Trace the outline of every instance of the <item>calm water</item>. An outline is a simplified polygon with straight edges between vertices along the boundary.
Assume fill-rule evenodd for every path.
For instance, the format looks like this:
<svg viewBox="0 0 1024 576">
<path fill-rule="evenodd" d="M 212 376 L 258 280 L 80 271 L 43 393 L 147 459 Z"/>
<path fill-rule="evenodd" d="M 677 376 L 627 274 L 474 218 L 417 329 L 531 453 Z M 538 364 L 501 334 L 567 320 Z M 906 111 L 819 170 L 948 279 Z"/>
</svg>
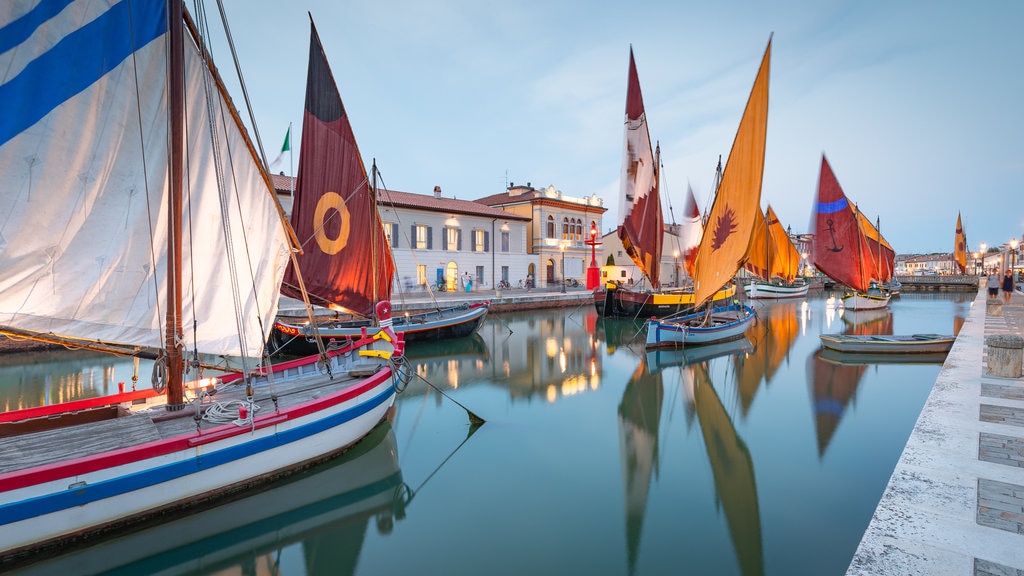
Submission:
<svg viewBox="0 0 1024 576">
<path fill-rule="evenodd" d="M 973 294 L 904 295 L 885 312 L 838 314 L 821 296 L 789 303 L 758 303 L 760 320 L 743 341 L 722 347 L 646 354 L 638 323 L 597 319 L 592 307 L 490 316 L 478 337 L 410 348 L 418 377 L 399 397 L 393 418 L 347 456 L 253 497 L 95 546 L 77 555 L 34 566 L 26 573 L 213 574 L 708 574 L 844 574 L 941 366 L 937 364 L 841 365 L 819 357 L 819 332 L 950 333 L 958 330 Z M 132 363 L 92 355 L 63 353 L 30 364 L 29 355 L 3 359 L 0 369 L 0 406 L 5 408 L 114 391 L 121 380 L 131 386 Z M 488 421 L 470 435 L 469 411 Z M 143 364 L 140 382 L 148 382 L 148 368 Z"/>
</svg>

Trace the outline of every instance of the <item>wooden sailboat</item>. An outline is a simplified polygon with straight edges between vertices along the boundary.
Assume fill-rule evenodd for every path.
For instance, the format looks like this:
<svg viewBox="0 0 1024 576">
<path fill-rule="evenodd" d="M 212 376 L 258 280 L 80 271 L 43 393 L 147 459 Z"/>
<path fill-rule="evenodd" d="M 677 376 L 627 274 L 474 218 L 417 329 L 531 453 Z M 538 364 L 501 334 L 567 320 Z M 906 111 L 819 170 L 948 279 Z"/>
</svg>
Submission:
<svg viewBox="0 0 1024 576">
<path fill-rule="evenodd" d="M 616 231 L 625 251 L 643 275 L 643 280 L 635 287 L 620 286 L 612 278 L 594 290 L 594 303 L 599 314 L 606 317 L 617 316 L 635 318 L 661 317 L 694 310 L 695 297 L 692 290 L 680 288 L 668 290 L 662 288 L 660 274 L 665 228 L 661 205 L 659 185 L 659 152 L 652 147 L 639 81 L 632 50 L 630 56 L 626 104 L 623 164 L 621 173 L 620 212 L 622 222 Z M 730 298 L 736 289 L 730 286 L 716 295 L 716 299 Z"/>
<path fill-rule="evenodd" d="M 368 175 L 339 95 L 336 103 L 317 118 L 305 117 L 291 221 L 304 250 L 297 257 L 298 266 L 289 266 L 282 288 L 283 295 L 302 300 L 302 290 L 295 270 L 299 269 L 312 305 L 334 311 L 334 317 L 301 321 L 279 316 L 274 324 L 275 346 L 290 354 L 316 354 L 318 337 L 338 345 L 359 337 L 365 332 L 372 335 L 379 330 L 380 319 L 373 316 L 376 302 L 390 301 L 395 278 L 395 263 L 377 207 L 377 168 Z M 446 307 L 393 317 L 391 329 L 402 335 L 405 342 L 434 341 L 471 335 L 481 326 L 489 310 L 489 301 Z M 354 227 L 352 221 L 367 222 L 368 226 Z M 311 119 L 313 129 L 306 130 Z"/>
<path fill-rule="evenodd" d="M 0 36 L 16 42 L 0 55 L 0 64 L 6 72 L 0 87 L 8 120 L 0 130 L 0 213 L 4 217 L 0 258 L 0 334 L 155 359 L 151 388 L 0 414 L 0 566 L 32 559 L 72 539 L 77 542 L 184 507 L 200 508 L 213 497 L 236 493 L 338 454 L 371 431 L 393 405 L 403 343 L 389 328 L 353 341 L 342 349 L 277 365 L 265 364 L 264 346 L 276 311 L 281 281 L 295 242 L 269 179 L 213 65 L 204 39 L 179 1 L 141 0 L 98 6 L 90 2 L 68 2 L 62 11 L 28 19 L 38 2 L 16 0 L 0 6 Z M 311 37 L 309 115 L 341 103 L 314 77 L 330 79 L 315 32 Z M 378 312 L 385 321 L 389 304 L 380 302 Z"/>
<path fill-rule="evenodd" d="M 718 192 L 708 216 L 708 222 L 696 256 L 694 270 L 694 289 L 695 305 L 700 306 L 710 301 L 715 293 L 731 281 L 746 259 L 755 221 L 760 215 L 760 200 L 767 126 L 769 69 L 771 44 L 769 40 L 736 135 Z M 706 344 L 741 338 L 756 315 L 751 307 L 737 303 L 687 315 L 650 320 L 647 324 L 646 347 Z"/>
<path fill-rule="evenodd" d="M 889 304 L 890 294 L 881 290 L 879 286 L 881 279 L 873 257 L 867 231 L 863 225 L 866 218 L 858 217 L 859 211 L 855 211 L 839 184 L 825 156 L 823 154 L 819 180 L 817 200 L 815 207 L 815 225 L 813 253 L 813 262 L 817 269 L 834 280 L 850 288 L 852 292 L 845 294 L 842 299 L 845 308 L 854 310 L 882 308 Z"/>
<path fill-rule="evenodd" d="M 753 232 L 747 261 L 743 267 L 758 277 L 744 287 L 748 298 L 754 299 L 769 298 L 774 299 L 804 297 L 808 291 L 808 285 L 798 274 L 801 260 L 798 252 L 770 205 L 763 216 L 758 219 Z"/>
</svg>

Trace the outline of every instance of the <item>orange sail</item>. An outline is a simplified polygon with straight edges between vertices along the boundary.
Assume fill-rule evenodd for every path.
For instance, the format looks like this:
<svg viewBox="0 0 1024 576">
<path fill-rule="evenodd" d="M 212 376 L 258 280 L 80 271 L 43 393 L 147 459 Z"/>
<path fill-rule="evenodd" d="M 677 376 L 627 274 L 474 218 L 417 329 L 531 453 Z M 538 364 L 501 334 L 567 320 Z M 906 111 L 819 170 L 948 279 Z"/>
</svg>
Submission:
<svg viewBox="0 0 1024 576">
<path fill-rule="evenodd" d="M 301 148 L 291 222 L 303 250 L 297 260 L 312 303 L 369 317 L 377 301 L 390 299 L 395 265 L 383 231 L 376 204 L 348 117 L 315 29 L 311 39 Z M 284 295 L 302 299 L 298 276 L 290 264 L 280 291 Z"/>
<path fill-rule="evenodd" d="M 744 264 L 744 269 L 765 281 L 770 281 L 771 277 L 772 259 L 770 239 L 765 217 L 759 214 L 754 223 L 748 247 L 747 260 Z"/>
<path fill-rule="evenodd" d="M 631 48 L 625 117 L 625 133 L 620 195 L 622 222 L 618 229 L 618 235 L 626 252 L 650 281 L 653 288 L 658 288 L 664 228 L 659 196 L 657 160 L 652 149 L 639 80 Z"/>
<path fill-rule="evenodd" d="M 955 236 L 955 241 L 954 260 L 960 273 L 962 274 L 966 272 L 966 245 L 967 247 L 966 237 L 963 228 L 960 214 L 958 213 Z"/>
<path fill-rule="evenodd" d="M 772 207 L 769 204 L 765 217 L 771 249 L 770 275 L 781 279 L 788 283 L 792 284 L 798 273 L 801 258 L 788 233 L 782 226 Z"/>
<path fill-rule="evenodd" d="M 771 44 L 769 40 L 734 141 L 714 203 L 709 213 L 704 235 L 697 252 L 694 277 L 695 304 L 699 306 L 710 299 L 716 292 L 732 279 L 746 260 L 753 227 L 760 217 L 760 200 L 765 153 L 768 105 L 769 71 Z"/>
</svg>

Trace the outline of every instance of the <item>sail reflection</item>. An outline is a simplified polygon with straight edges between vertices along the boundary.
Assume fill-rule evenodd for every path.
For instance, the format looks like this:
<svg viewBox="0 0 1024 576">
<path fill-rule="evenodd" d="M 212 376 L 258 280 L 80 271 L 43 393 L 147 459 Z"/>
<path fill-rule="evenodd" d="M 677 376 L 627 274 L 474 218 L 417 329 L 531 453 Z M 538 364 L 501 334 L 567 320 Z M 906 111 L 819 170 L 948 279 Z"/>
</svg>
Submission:
<svg viewBox="0 0 1024 576">
<path fill-rule="evenodd" d="M 893 335 L 893 314 L 891 308 L 882 308 L 880 309 L 856 310 L 842 310 L 841 315 L 844 325 L 843 334 L 862 335 Z"/>
<path fill-rule="evenodd" d="M 646 359 L 642 357 L 626 386 L 618 409 L 619 441 L 625 495 L 627 547 L 629 574 L 634 574 L 652 474 L 657 472 L 659 461 L 658 441 L 660 421 L 664 391 L 660 371 L 651 372 L 647 369 Z"/>
<path fill-rule="evenodd" d="M 717 495 L 724 510 L 729 531 L 742 574 L 746 576 L 760 575 L 764 573 L 763 548 L 759 507 L 752 457 L 743 439 L 739 436 L 712 383 L 705 362 L 692 365 L 695 401 L 698 418 L 714 479 Z"/>
<path fill-rule="evenodd" d="M 823 457 L 849 403 L 854 399 L 860 380 L 867 368 L 867 364 L 853 365 L 829 362 L 823 355 L 823 350 L 819 349 L 808 360 L 808 378 L 811 388 L 819 458 Z"/>
<path fill-rule="evenodd" d="M 746 418 L 761 383 L 769 384 L 782 364 L 787 358 L 800 332 L 799 313 L 799 303 L 795 301 L 790 302 L 781 301 L 758 308 L 758 320 L 746 332 L 747 337 L 754 346 L 754 353 L 734 357 L 738 383 L 737 392 L 740 400 L 741 416 Z"/>
<path fill-rule="evenodd" d="M 717 499 L 725 513 L 727 526 L 741 572 L 746 576 L 756 576 L 764 573 L 763 548 L 759 507 L 752 457 L 744 441 L 738 434 L 711 380 L 709 366 L 718 359 L 725 360 L 730 356 L 736 359 L 757 351 L 746 337 L 735 341 L 677 350 L 653 350 L 648 352 L 627 387 L 620 409 L 620 429 L 638 430 L 639 426 L 624 427 L 623 406 L 633 406 L 628 422 L 633 423 L 641 420 L 646 424 L 644 441 L 653 433 L 653 441 L 642 444 L 637 440 L 630 444 L 620 442 L 621 446 L 648 446 L 648 455 L 623 454 L 624 471 L 632 472 L 629 467 L 634 462 L 651 462 L 646 470 L 637 465 L 636 473 L 626 475 L 627 506 L 644 507 L 627 509 L 627 536 L 629 540 L 630 573 L 633 573 L 651 472 L 657 472 L 657 419 L 652 426 L 647 415 L 653 408 L 652 402 L 657 392 L 659 415 L 662 383 L 660 377 L 662 369 L 678 365 L 684 390 L 684 403 L 691 406 L 697 417 L 713 475 Z M 646 384 L 631 394 L 649 394 L 647 405 L 633 399 L 626 403 L 631 388 L 639 382 Z M 635 406 L 644 406 L 643 418 L 638 418 Z M 646 367 L 646 376 L 640 373 Z"/>
<path fill-rule="evenodd" d="M 254 494 L 188 516 L 136 531 L 95 546 L 31 565 L 17 574 L 98 574 L 112 571 L 128 574 L 282 574 L 282 561 L 287 562 L 289 574 L 329 574 L 348 575 L 357 573 L 361 549 L 371 528 L 381 535 L 392 532 L 395 522 L 403 519 L 410 496 L 399 468 L 395 435 L 390 423 L 386 420 L 339 458 L 299 473 Z"/>
</svg>

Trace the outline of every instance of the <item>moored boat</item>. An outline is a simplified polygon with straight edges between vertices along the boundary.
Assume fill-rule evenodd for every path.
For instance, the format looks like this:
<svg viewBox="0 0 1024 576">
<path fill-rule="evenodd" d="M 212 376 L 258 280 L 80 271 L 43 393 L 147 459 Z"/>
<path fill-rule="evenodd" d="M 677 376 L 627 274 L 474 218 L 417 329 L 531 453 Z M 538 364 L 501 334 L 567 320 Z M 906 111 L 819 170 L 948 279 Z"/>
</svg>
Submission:
<svg viewBox="0 0 1024 576">
<path fill-rule="evenodd" d="M 839 184 L 826 158 L 823 153 L 814 213 L 815 228 L 814 232 L 813 261 L 816 268 L 833 280 L 848 287 L 852 292 L 843 295 L 842 302 L 846 309 L 857 310 L 883 308 L 888 306 L 891 295 L 880 287 L 880 283 L 891 279 L 891 270 L 889 255 L 892 250 L 877 231 L 856 207 L 851 204 Z M 890 271 L 886 277 L 885 269 Z"/>
<path fill-rule="evenodd" d="M 91 2 L 62 2 L 62 11 L 37 12 L 38 2 L 18 0 L 0 7 L 0 35 L 16 43 L 0 56 L 6 74 L 0 84 L 11 119 L 0 132 L 0 165 L 5 167 L 0 199 L 5 241 L 18 250 L 0 250 L 0 334 L 155 360 L 150 388 L 0 413 L 0 567 L 28 561 L 72 541 L 84 542 L 115 529 L 240 492 L 339 454 L 372 431 L 394 404 L 404 344 L 389 326 L 390 303 L 376 303 L 382 330 L 323 354 L 272 365 L 266 362 L 265 347 L 287 262 L 296 248 L 271 182 L 209 56 L 207 42 L 180 1 L 138 0 L 99 6 Z M 311 36 L 307 114 L 344 110 L 314 30 Z M 22 162 L 27 149 L 33 151 L 32 162 Z"/>
<path fill-rule="evenodd" d="M 744 266 L 745 270 L 755 275 L 754 279 L 744 287 L 747 298 L 754 299 L 768 299 L 797 298 L 806 296 L 809 286 L 803 278 L 798 276 L 801 262 L 800 256 L 770 204 L 763 215 L 756 221 L 748 251 L 748 259 Z"/>
<path fill-rule="evenodd" d="M 768 87 L 771 44 L 769 40 L 748 99 L 719 188 L 708 216 L 708 224 L 697 251 L 694 263 L 694 290 L 695 306 L 708 306 L 707 310 L 685 315 L 650 319 L 647 324 L 646 347 L 710 344 L 740 338 L 756 316 L 752 307 L 738 303 L 712 308 L 711 297 L 731 281 L 748 257 L 748 249 L 760 203 L 762 177 L 764 168 L 768 104 Z"/>
<path fill-rule="evenodd" d="M 841 352 L 887 354 L 944 353 L 949 351 L 955 341 L 955 336 L 934 334 L 891 335 L 820 334 L 820 339 L 824 347 Z"/>
</svg>

